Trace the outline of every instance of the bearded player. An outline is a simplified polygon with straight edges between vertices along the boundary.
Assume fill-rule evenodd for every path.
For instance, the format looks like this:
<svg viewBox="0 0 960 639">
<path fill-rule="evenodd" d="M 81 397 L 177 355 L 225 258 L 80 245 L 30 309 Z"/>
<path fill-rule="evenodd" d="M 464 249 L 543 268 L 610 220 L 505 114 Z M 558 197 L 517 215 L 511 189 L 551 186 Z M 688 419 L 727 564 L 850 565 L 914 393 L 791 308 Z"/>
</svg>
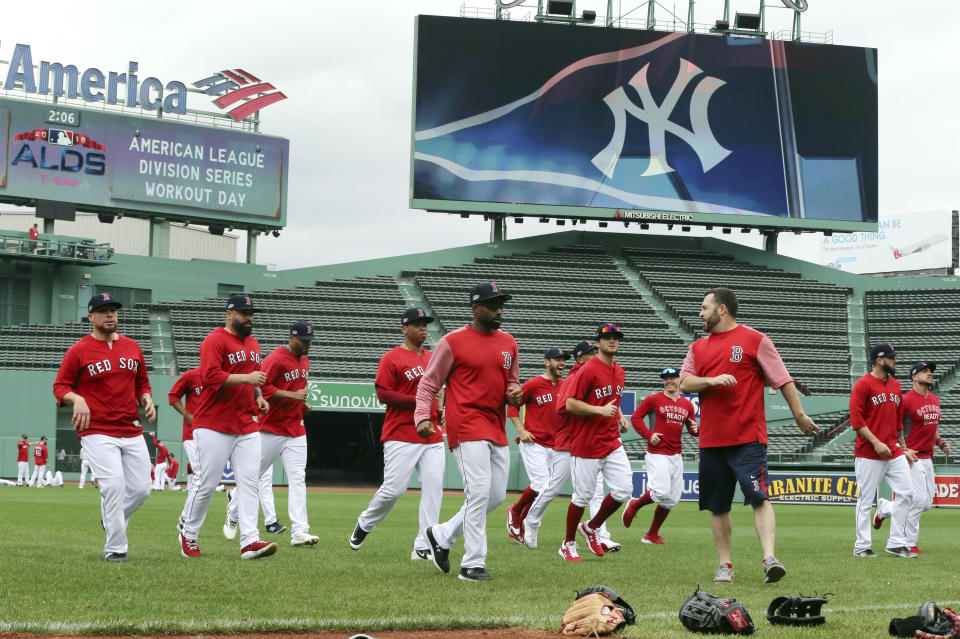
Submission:
<svg viewBox="0 0 960 639">
<path fill-rule="evenodd" d="M 665 544 L 659 533 L 660 528 L 672 509 L 681 499 L 683 483 L 683 471 L 681 435 L 685 425 L 694 437 L 698 432 L 693 404 L 679 393 L 679 370 L 669 367 L 659 371 L 665 391 L 648 395 L 633 413 L 631 420 L 635 429 L 648 443 L 645 461 L 648 488 L 640 498 L 631 499 L 622 516 L 623 525 L 629 528 L 639 508 L 649 504 L 657 503 L 650 528 L 641 541 L 648 544 Z M 653 428 L 648 428 L 644 420 L 651 412 L 654 416 Z"/>
<path fill-rule="evenodd" d="M 903 397 L 904 430 L 906 434 L 906 449 L 915 453 L 918 460 L 911 466 L 911 478 L 914 488 L 914 502 L 904 515 L 906 505 L 899 493 L 893 501 L 879 498 L 873 527 L 879 529 L 885 519 L 901 510 L 894 520 L 903 525 L 896 530 L 891 526 L 890 539 L 887 544 L 888 548 L 908 547 L 910 552 L 918 555 L 924 553 L 917 545 L 919 534 L 919 521 L 923 512 L 932 508 L 936 490 L 935 474 L 932 461 L 934 444 L 946 455 L 950 455 L 950 445 L 939 437 L 940 403 L 938 397 L 932 393 L 933 373 L 936 369 L 936 363 L 921 361 L 913 365 L 910 372 L 913 386 Z"/>
<path fill-rule="evenodd" d="M 310 534 L 306 502 L 306 483 L 305 479 L 307 452 L 306 432 L 303 417 L 311 408 L 306 402 L 308 394 L 307 387 L 310 368 L 308 354 L 314 337 L 313 324 L 308 321 L 295 321 L 290 327 L 288 344 L 277 348 L 262 361 L 262 370 L 266 376 L 265 397 L 272 406 L 261 424 L 261 458 L 259 472 L 259 502 L 263 510 L 265 526 L 268 532 L 280 533 L 286 528 L 278 522 L 272 487 L 273 464 L 279 458 L 283 464 L 288 480 L 288 513 L 291 523 L 291 546 L 313 546 L 320 540 L 317 536 Z M 235 491 L 229 491 L 228 522 L 238 520 L 238 501 Z"/>
<path fill-rule="evenodd" d="M 449 572 L 449 549 L 462 534 L 465 547 L 459 578 L 470 582 L 492 579 L 485 567 L 487 551 L 486 515 L 504 502 L 509 471 L 509 451 L 505 428 L 505 408 L 507 404 L 518 406 L 523 397 L 518 378 L 517 346 L 514 337 L 500 330 L 504 304 L 512 298 L 492 282 L 472 286 L 469 297 L 473 314 L 473 322 L 440 339 L 418 388 L 415 415 L 418 435 L 425 438 L 436 433 L 430 414 L 436 397 L 443 383 L 447 384 L 445 412 L 448 442 L 460 468 L 464 483 L 465 501 L 459 512 L 447 521 L 427 528 L 425 532 L 434 565 L 443 572 Z"/>
<path fill-rule="evenodd" d="M 140 420 L 139 407 L 151 423 L 156 420 L 156 414 L 142 351 L 136 341 L 118 332 L 118 310 L 123 306 L 106 293 L 93 295 L 88 304 L 88 317 L 93 331 L 68 349 L 55 379 L 53 392 L 59 403 L 73 405 L 72 425 L 76 428 L 83 449 L 99 480 L 102 522 L 106 535 L 104 550 L 105 560 L 126 563 L 128 550 L 127 529 L 130 518 L 150 495 L 150 460 Z"/>
<path fill-rule="evenodd" d="M 521 388 L 523 394 L 524 420 L 520 420 L 520 407 L 508 407 L 508 415 L 517 430 L 517 443 L 530 483 L 516 502 L 507 508 L 507 526 L 508 536 L 519 543 L 523 543 L 524 527 L 523 521 L 533 501 L 549 484 L 554 458 L 554 437 L 559 426 L 559 417 L 557 413 L 555 400 L 558 395 L 566 362 L 572 355 L 557 347 L 551 347 L 544 355 L 545 373 L 526 381 Z"/>
<path fill-rule="evenodd" d="M 200 557 L 197 537 L 205 519 L 210 501 L 221 477 L 221 472 L 229 459 L 236 478 L 241 559 L 253 559 L 273 555 L 277 549 L 277 543 L 260 541 L 257 525 L 258 480 L 261 456 L 260 435 L 260 415 L 265 415 L 270 409 L 260 387 L 266 383 L 266 374 L 260 370 L 261 357 L 259 343 L 252 335 L 255 306 L 251 298 L 243 294 L 230 296 L 225 309 L 225 325 L 215 328 L 202 342 L 200 348 L 202 394 L 193 421 L 193 436 L 196 443 L 197 463 L 192 470 L 200 474 L 199 487 L 188 494 L 183 514 L 185 520 L 179 538 L 182 556 L 193 558 Z"/>
<path fill-rule="evenodd" d="M 424 439 L 418 435 L 414 422 L 417 390 L 430 361 L 431 352 L 423 347 L 428 334 L 428 324 L 434 321 L 422 308 L 409 308 L 401 315 L 401 328 L 405 341 L 384 354 L 379 363 L 375 383 L 378 399 L 387 406 L 381 438 L 384 460 L 384 481 L 360 516 L 349 538 L 349 546 L 358 551 L 366 537 L 379 523 L 383 521 L 406 490 L 415 470 L 421 486 L 418 533 L 414 539 L 411 560 L 430 560 L 430 548 L 423 531 L 439 522 L 445 461 L 442 433 L 436 432 Z M 439 424 L 439 408 L 435 402 L 430 419 Z"/>
<path fill-rule="evenodd" d="M 620 438 L 620 433 L 625 431 L 629 423 L 619 409 L 625 382 L 625 372 L 615 360 L 624 333 L 615 325 L 608 323 L 599 327 L 597 333 L 598 354 L 584 366 L 569 388 L 564 408 L 575 417 L 571 425 L 571 477 L 573 484 L 573 493 L 567 514 L 565 541 L 559 550 L 560 557 L 568 561 L 581 561 L 576 546 L 575 536 L 578 531 L 593 554 L 601 557 L 606 554 L 597 530 L 624 502 L 630 499 L 632 491 L 632 472 Z M 611 490 L 604 498 L 598 511 L 589 522 L 581 522 L 584 511 L 595 489 L 598 475 L 602 477 Z"/>
</svg>

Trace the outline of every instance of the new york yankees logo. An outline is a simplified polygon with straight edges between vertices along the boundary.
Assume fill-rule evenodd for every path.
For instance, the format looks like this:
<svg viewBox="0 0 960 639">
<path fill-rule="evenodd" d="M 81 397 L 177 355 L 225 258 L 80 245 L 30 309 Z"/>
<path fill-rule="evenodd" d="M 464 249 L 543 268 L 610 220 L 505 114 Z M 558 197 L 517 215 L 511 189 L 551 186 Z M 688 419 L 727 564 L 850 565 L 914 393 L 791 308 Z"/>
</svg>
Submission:
<svg viewBox="0 0 960 639">
<path fill-rule="evenodd" d="M 666 157 L 666 132 L 676 136 L 692 148 L 700 161 L 705 174 L 727 157 L 732 152 L 719 144 L 711 130 L 708 118 L 708 105 L 713 94 L 726 82 L 711 76 L 704 76 L 695 89 L 689 105 L 690 130 L 671 120 L 671 116 L 687 86 L 704 72 L 691 62 L 681 58 L 678 74 L 662 103 L 658 105 L 651 92 L 647 77 L 649 63 L 643 66 L 629 81 L 639 96 L 642 106 L 638 105 L 632 101 L 622 85 L 603 99 L 614 117 L 614 130 L 609 144 L 592 158 L 592 162 L 607 178 L 612 178 L 625 142 L 627 125 L 627 113 L 647 123 L 649 135 L 649 164 L 641 176 L 653 176 L 674 172 Z"/>
<path fill-rule="evenodd" d="M 736 363 L 741 361 L 743 357 L 743 348 L 740 346 L 731 346 L 731 356 L 729 361 Z"/>
<path fill-rule="evenodd" d="M 512 357 L 510 352 L 506 351 L 502 351 L 504 362 L 503 367 L 510 370 L 512 362 Z"/>
</svg>

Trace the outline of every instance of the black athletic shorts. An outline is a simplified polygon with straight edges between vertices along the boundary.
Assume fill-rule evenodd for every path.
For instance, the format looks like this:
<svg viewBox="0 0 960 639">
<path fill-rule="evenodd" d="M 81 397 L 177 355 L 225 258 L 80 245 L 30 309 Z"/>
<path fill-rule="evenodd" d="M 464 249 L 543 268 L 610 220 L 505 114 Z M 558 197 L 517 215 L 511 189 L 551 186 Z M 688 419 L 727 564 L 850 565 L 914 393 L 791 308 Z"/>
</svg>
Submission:
<svg viewBox="0 0 960 639">
<path fill-rule="evenodd" d="M 768 476 L 767 469 L 767 446 L 758 442 L 753 442 L 734 446 L 701 448 L 699 466 L 699 510 L 708 510 L 716 515 L 730 512 L 736 485 L 738 481 L 744 496 L 744 505 L 757 504 L 768 498 L 767 487 Z"/>
</svg>

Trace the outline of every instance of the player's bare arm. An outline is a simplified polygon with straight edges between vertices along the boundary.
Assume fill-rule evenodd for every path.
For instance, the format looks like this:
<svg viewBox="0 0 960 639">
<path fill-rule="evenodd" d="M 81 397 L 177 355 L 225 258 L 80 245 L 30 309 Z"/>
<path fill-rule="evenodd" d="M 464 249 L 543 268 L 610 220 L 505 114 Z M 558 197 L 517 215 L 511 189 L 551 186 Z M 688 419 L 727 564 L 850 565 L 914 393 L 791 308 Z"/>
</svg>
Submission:
<svg viewBox="0 0 960 639">
<path fill-rule="evenodd" d="M 72 404 L 73 408 L 72 424 L 78 432 L 86 430 L 89 426 L 90 416 L 90 411 L 83 397 L 74 392 L 69 392 L 63 396 L 62 401 Z"/>
<path fill-rule="evenodd" d="M 607 404 L 599 406 L 594 406 L 580 400 L 571 397 L 566 400 L 566 410 L 575 415 L 586 416 L 599 415 L 605 417 L 611 418 L 616 416 L 619 410 L 614 400 Z"/>
<path fill-rule="evenodd" d="M 532 443 L 535 441 L 535 437 L 530 432 L 524 428 L 523 424 L 519 417 L 511 416 L 510 418 L 517 431 L 519 442 Z"/>
<path fill-rule="evenodd" d="M 429 420 L 422 420 L 416 427 L 418 435 L 422 438 L 427 438 L 436 433 L 433 423 Z"/>
<path fill-rule="evenodd" d="M 655 447 L 658 446 L 662 438 L 661 433 L 655 432 L 651 437 L 649 441 L 651 445 Z"/>
<path fill-rule="evenodd" d="M 908 462 L 911 467 L 918 460 L 917 451 L 907 448 L 904 435 L 902 430 L 898 430 L 898 442 L 901 448 L 904 452 Z"/>
<path fill-rule="evenodd" d="M 308 394 L 307 388 L 305 388 L 297 391 L 276 390 L 273 395 L 273 397 L 290 400 L 299 401 L 306 401 Z"/>
<path fill-rule="evenodd" d="M 935 435 L 935 443 L 945 455 L 950 455 L 950 447 L 949 443 L 945 441 L 940 437 L 938 431 Z"/>
<path fill-rule="evenodd" d="M 507 387 L 507 402 L 512 406 L 518 407 L 522 405 L 523 399 L 522 390 L 520 386 L 515 384 L 513 384 Z"/>
<path fill-rule="evenodd" d="M 151 394 L 144 393 L 140 399 L 140 403 L 149 422 L 154 423 L 156 420 L 156 410 Z"/>
<path fill-rule="evenodd" d="M 858 429 L 858 434 L 866 439 L 873 447 L 876 453 L 881 457 L 889 457 L 893 454 L 891 450 L 873 434 L 867 426 L 864 426 Z"/>
<path fill-rule="evenodd" d="M 264 399 L 262 393 L 262 391 L 259 387 L 254 389 L 255 401 L 256 404 L 261 413 L 266 414 L 269 409 L 269 403 Z"/>
<path fill-rule="evenodd" d="M 266 382 L 266 375 L 261 371 L 254 371 L 254 372 L 243 374 L 238 373 L 230 374 L 224 382 L 222 386 L 233 386 L 245 384 L 260 386 Z"/>
<path fill-rule="evenodd" d="M 737 382 L 736 377 L 730 374 L 724 374 L 713 377 L 701 377 L 691 374 L 683 378 L 680 383 L 680 391 L 683 393 L 699 393 L 716 386 L 729 387 L 735 386 Z"/>
<path fill-rule="evenodd" d="M 624 433 L 628 431 L 630 427 L 630 422 L 628 418 L 623 414 L 619 407 L 617 409 L 619 428 L 621 433 Z"/>
<path fill-rule="evenodd" d="M 807 435 L 817 435 L 820 431 L 819 426 L 804 412 L 796 386 L 794 382 L 790 381 L 783 385 L 779 390 L 787 403 L 801 432 Z"/>
<path fill-rule="evenodd" d="M 695 436 L 699 436 L 699 426 L 697 422 L 692 418 L 688 418 L 687 422 L 688 426 L 688 431 L 691 435 Z"/>
</svg>

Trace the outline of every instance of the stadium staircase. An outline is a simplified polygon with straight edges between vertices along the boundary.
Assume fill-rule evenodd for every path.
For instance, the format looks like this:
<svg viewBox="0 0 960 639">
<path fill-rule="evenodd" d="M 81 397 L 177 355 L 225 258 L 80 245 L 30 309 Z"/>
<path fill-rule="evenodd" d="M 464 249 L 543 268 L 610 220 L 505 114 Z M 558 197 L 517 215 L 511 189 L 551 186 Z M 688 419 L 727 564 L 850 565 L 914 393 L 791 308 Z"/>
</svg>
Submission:
<svg viewBox="0 0 960 639">
<path fill-rule="evenodd" d="M 653 290 L 638 274 L 635 270 L 631 268 L 626 259 L 615 255 L 612 260 L 627 281 L 641 296 L 644 300 L 660 317 L 669 328 L 683 338 L 685 342 L 690 343 L 696 339 L 695 335 L 687 330 L 681 323 L 679 318 L 674 315 L 661 300 L 657 298 L 656 294 Z"/>
<path fill-rule="evenodd" d="M 176 358 L 170 322 L 169 311 L 150 310 L 150 343 L 153 354 L 153 370 L 162 373 L 169 373 L 176 370 Z"/>
<path fill-rule="evenodd" d="M 866 328 L 866 318 L 864 310 L 863 298 L 858 295 L 850 295 L 847 300 L 848 333 L 851 358 L 850 363 L 850 387 L 867 371 L 867 354 L 868 350 Z"/>
<path fill-rule="evenodd" d="M 438 317 L 425 299 L 422 292 L 417 284 L 415 275 L 404 271 L 397 279 L 397 284 L 405 302 L 407 307 L 418 307 L 423 308 L 428 315 L 435 318 L 435 321 L 428 325 L 428 333 L 427 346 L 431 347 L 436 344 L 439 340 L 447 331 L 443 323 L 442 318 Z"/>
</svg>

